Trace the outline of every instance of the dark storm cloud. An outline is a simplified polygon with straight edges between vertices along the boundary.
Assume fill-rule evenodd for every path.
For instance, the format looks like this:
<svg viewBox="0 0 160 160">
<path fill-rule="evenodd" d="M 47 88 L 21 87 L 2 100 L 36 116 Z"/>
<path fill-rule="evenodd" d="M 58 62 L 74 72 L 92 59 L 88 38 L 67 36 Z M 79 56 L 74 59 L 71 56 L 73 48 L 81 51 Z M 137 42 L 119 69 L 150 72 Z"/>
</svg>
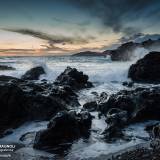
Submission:
<svg viewBox="0 0 160 160">
<path fill-rule="evenodd" d="M 122 32 L 128 35 L 140 32 L 145 26 L 138 26 L 140 25 L 136 24 L 135 23 L 133 27 L 133 21 L 142 20 L 149 21 L 151 24 L 153 20 L 155 22 L 160 19 L 159 18 L 160 12 L 160 1 L 158 0 L 107 0 L 65 0 L 67 1 L 83 10 L 83 11 L 87 12 L 93 16 L 94 16 L 102 20 L 103 24 L 108 27 L 112 28 L 114 32 Z M 129 25 L 129 23 L 132 23 L 132 25 Z"/>
<path fill-rule="evenodd" d="M 160 39 L 160 34 L 150 34 L 138 33 L 136 34 L 135 34 L 131 36 L 127 37 L 123 37 L 118 40 L 120 41 L 118 42 L 123 43 L 131 41 L 138 42 L 142 42 L 149 39 L 155 40 Z"/>
<path fill-rule="evenodd" d="M 60 47 L 55 46 L 53 43 L 49 43 L 47 44 L 41 45 L 41 46 L 46 48 L 43 50 L 48 51 L 69 51 Z"/>
<path fill-rule="evenodd" d="M 70 24 L 68 25 L 73 25 L 81 27 L 84 27 L 90 25 L 90 21 L 76 22 L 74 22 L 70 20 L 61 19 L 56 17 L 52 17 L 53 21 L 55 21 L 59 23 Z"/>
<path fill-rule="evenodd" d="M 80 37 L 80 36 L 71 37 L 67 37 L 59 35 L 52 35 L 42 32 L 29 29 L 3 29 L 3 30 L 17 33 L 25 35 L 27 35 L 37 38 L 48 41 L 49 44 L 66 44 L 64 43 L 69 44 L 84 44 L 89 43 L 87 42 L 91 39 L 90 37 L 84 38 L 86 39 Z"/>
</svg>

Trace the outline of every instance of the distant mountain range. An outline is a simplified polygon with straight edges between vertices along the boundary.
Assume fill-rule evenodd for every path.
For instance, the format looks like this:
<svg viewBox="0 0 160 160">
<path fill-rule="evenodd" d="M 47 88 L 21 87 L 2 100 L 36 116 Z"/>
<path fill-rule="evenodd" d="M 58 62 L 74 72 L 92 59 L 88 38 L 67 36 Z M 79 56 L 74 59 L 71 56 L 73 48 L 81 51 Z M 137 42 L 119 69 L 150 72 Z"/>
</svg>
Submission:
<svg viewBox="0 0 160 160">
<path fill-rule="evenodd" d="M 71 55 L 74 56 L 106 56 L 106 54 L 101 52 L 97 52 L 87 51 L 83 51 L 85 52 L 81 52 Z"/>
<path fill-rule="evenodd" d="M 132 42 L 130 42 L 124 43 L 117 48 L 118 49 L 110 50 L 106 50 L 103 52 L 98 52 L 86 51 L 77 53 L 72 55 L 73 56 L 105 56 L 109 55 L 111 56 L 111 60 L 116 61 L 126 61 L 131 59 L 133 52 L 136 48 L 144 48 L 149 50 L 150 51 L 160 51 L 160 39 L 156 40 L 153 40 L 149 39 L 140 43 Z"/>
</svg>

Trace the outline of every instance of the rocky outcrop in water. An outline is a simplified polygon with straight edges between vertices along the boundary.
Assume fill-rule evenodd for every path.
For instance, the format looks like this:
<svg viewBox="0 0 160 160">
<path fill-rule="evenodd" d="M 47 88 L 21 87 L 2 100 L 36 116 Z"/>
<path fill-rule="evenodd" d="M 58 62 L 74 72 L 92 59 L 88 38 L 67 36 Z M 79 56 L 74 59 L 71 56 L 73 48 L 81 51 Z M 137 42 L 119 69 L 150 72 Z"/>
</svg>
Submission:
<svg viewBox="0 0 160 160">
<path fill-rule="evenodd" d="M 140 43 L 132 42 L 133 41 L 121 44 L 118 48 L 111 50 L 105 50 L 104 52 L 100 52 L 100 53 L 88 51 L 84 52 L 82 52 L 72 55 L 75 56 L 110 56 L 112 61 L 128 61 L 133 59 L 134 55 L 134 51 L 138 48 L 142 48 L 146 49 L 150 51 L 160 51 L 160 39 L 156 40 L 153 40 L 149 39 Z"/>
<path fill-rule="evenodd" d="M 80 72 L 75 68 L 67 67 L 64 72 L 59 75 L 55 81 L 55 84 L 58 85 L 66 85 L 70 86 L 73 90 L 77 90 L 85 88 L 88 88 L 93 86 L 91 82 L 88 81 L 89 77 L 86 75 L 82 73 L 84 72 Z"/>
<path fill-rule="evenodd" d="M 12 68 L 14 67 L 4 65 L 0 65 L 0 70 L 15 70 L 15 68 Z"/>
<path fill-rule="evenodd" d="M 1 136 L 3 136 L 3 132 L 8 129 L 17 127 L 23 123 L 27 121 L 36 120 L 48 120 L 55 115 L 58 111 L 67 111 L 71 109 L 80 105 L 78 101 L 78 97 L 73 88 L 79 89 L 89 83 L 88 80 L 88 76 L 83 74 L 82 72 L 79 72 L 75 69 L 71 69 L 71 71 L 67 74 L 68 68 L 65 74 L 72 77 L 75 82 L 74 85 L 66 85 L 62 83 L 61 85 L 55 85 L 52 83 L 47 83 L 45 82 L 41 83 L 37 83 L 30 81 L 28 81 L 9 76 L 0 76 L 0 102 L 1 106 L 0 121 L 0 130 Z"/>
<path fill-rule="evenodd" d="M 125 136 L 122 131 L 122 129 L 127 123 L 128 119 L 128 115 L 127 111 L 116 108 L 112 108 L 107 112 L 106 119 L 107 127 L 103 133 L 103 134 L 105 138 L 108 142 L 112 142 L 120 138 L 125 138 Z"/>
<path fill-rule="evenodd" d="M 137 48 L 140 47 L 140 44 L 132 42 L 127 42 L 129 43 L 125 43 L 121 45 L 121 46 L 114 50 L 113 49 L 110 53 L 112 62 L 113 61 L 127 61 L 131 59 L 133 55 L 133 51 Z"/>
<path fill-rule="evenodd" d="M 159 87 L 145 88 L 140 88 L 140 87 L 135 89 L 129 90 L 123 90 L 109 96 L 104 97 L 106 96 L 101 96 L 97 99 L 96 103 L 97 103 L 96 109 L 102 114 L 106 116 L 106 121 L 108 125 L 108 126 L 105 131 L 104 134 L 107 140 L 108 141 L 116 139 L 118 137 L 123 136 L 122 131 L 123 128 L 130 124 L 132 124 L 136 122 L 142 122 L 148 120 L 160 120 L 160 89 Z M 95 104 L 95 102 L 93 103 L 94 102 L 90 103 L 88 108 L 91 108 L 90 104 Z M 92 105 L 92 107 L 94 106 L 96 105 Z M 105 95 L 104 92 L 103 95 Z"/>
<path fill-rule="evenodd" d="M 5 130 L 9 128 L 17 127 L 18 126 L 26 120 L 27 114 L 25 106 L 25 98 L 24 93 L 19 87 L 14 84 L 4 84 L 6 85 L 0 84 L 0 104 L 1 108 L 0 115 L 0 133 L 1 133 Z"/>
<path fill-rule="evenodd" d="M 45 74 L 44 68 L 40 66 L 36 67 L 35 67 L 26 72 L 21 78 L 21 79 L 26 80 L 38 80 L 40 76 L 40 75 Z"/>
<path fill-rule="evenodd" d="M 103 114 L 107 114 L 108 111 L 112 108 L 118 108 L 127 111 L 130 121 L 141 121 L 153 119 L 155 120 L 159 120 L 160 118 L 160 111 L 159 113 L 160 105 L 160 88 L 158 87 L 154 87 L 150 88 L 137 88 L 133 90 L 123 90 L 115 94 L 112 94 L 106 102 L 99 102 L 99 109 Z"/>
<path fill-rule="evenodd" d="M 116 154 L 114 155 L 113 153 L 112 158 L 112 160 L 159 160 L 160 154 L 160 149 L 152 149 L 146 146 L 144 147 L 138 146 L 129 150 L 126 149 L 126 151 L 123 150 L 121 154 L 121 151 L 120 153 L 116 155 Z M 105 156 L 102 158 L 105 159 Z"/>
<path fill-rule="evenodd" d="M 91 127 L 92 118 L 90 114 L 87 112 L 76 113 L 75 111 L 71 111 L 69 112 L 61 112 L 51 119 L 46 130 L 44 130 L 37 132 L 34 144 L 34 148 L 47 150 L 48 151 L 52 151 L 60 145 L 61 147 L 71 143 L 78 138 L 82 137 L 83 136 L 88 137 L 90 127 Z"/>
<path fill-rule="evenodd" d="M 96 101 L 90 101 L 92 102 L 88 102 L 83 105 L 83 108 L 91 112 L 92 111 L 96 111 L 98 106 Z"/>
<path fill-rule="evenodd" d="M 160 52 L 151 52 L 148 54 L 143 58 L 139 60 L 134 64 L 130 67 L 128 74 L 128 77 L 132 79 L 132 80 L 137 82 L 154 83 L 160 83 Z"/>
<path fill-rule="evenodd" d="M 15 128 L 17 127 L 26 121 L 31 120 L 45 120 L 49 119 L 55 114 L 59 111 L 64 110 L 68 110 L 66 109 L 70 107 L 70 101 L 73 105 L 77 106 L 79 104 L 76 95 L 71 95 L 64 89 L 67 95 L 65 98 L 66 99 L 60 98 L 63 94 L 61 94 L 61 92 L 57 86 L 56 89 L 52 90 L 51 94 L 47 93 L 45 95 L 45 92 L 49 92 L 49 90 L 44 89 L 45 86 L 36 84 L 32 84 L 20 83 L 22 84 L 14 83 L 6 83 L 4 84 L 0 84 L 0 102 L 1 106 L 0 119 L 0 132 L 2 135 L 4 130 L 11 128 Z M 56 95 L 58 91 L 59 97 L 54 95 L 54 92 Z"/>
<path fill-rule="evenodd" d="M 129 42 L 123 44 L 119 47 L 116 49 L 111 51 L 109 50 L 110 51 L 105 51 L 105 53 L 110 55 L 111 56 L 111 60 L 116 61 L 125 61 L 132 60 L 132 57 L 133 59 L 135 49 L 139 48 L 143 48 L 148 50 L 151 51 L 160 51 L 160 39 L 156 40 L 152 40 L 150 39 L 148 40 L 147 40 L 141 43 Z"/>
</svg>

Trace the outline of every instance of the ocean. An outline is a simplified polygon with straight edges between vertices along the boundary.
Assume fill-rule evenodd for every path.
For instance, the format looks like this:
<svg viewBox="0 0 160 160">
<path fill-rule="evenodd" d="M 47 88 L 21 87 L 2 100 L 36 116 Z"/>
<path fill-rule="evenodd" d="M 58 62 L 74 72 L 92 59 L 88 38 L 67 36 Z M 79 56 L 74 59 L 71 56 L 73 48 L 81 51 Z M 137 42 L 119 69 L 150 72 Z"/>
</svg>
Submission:
<svg viewBox="0 0 160 160">
<path fill-rule="evenodd" d="M 94 97 L 92 92 L 96 92 L 100 94 L 103 91 L 109 94 L 115 93 L 123 89 L 127 88 L 121 84 L 125 81 L 130 81 L 127 76 L 130 65 L 134 63 L 138 59 L 137 54 L 141 51 L 136 51 L 136 56 L 133 61 L 123 62 L 113 62 L 107 57 L 87 57 L 65 56 L 54 56 L 32 57 L 0 57 L 0 64 L 4 64 L 16 68 L 16 70 L 8 71 L 0 71 L 0 75 L 8 75 L 20 78 L 27 70 L 36 66 L 43 66 L 46 72 L 47 73 L 39 78 L 41 79 L 36 82 L 39 83 L 44 79 L 53 82 L 60 73 L 68 66 L 74 67 L 80 71 L 82 71 L 89 76 L 89 80 L 94 84 L 94 87 L 89 89 L 85 89 L 78 92 L 80 102 L 81 106 L 77 110 L 81 109 L 82 105 L 87 102 L 91 101 Z M 65 155 L 65 156 L 61 154 L 59 158 L 66 159 L 77 159 L 75 160 L 84 159 L 88 159 L 97 157 L 101 155 L 112 153 L 123 149 L 129 147 L 145 142 L 145 140 L 137 137 L 141 135 L 147 138 L 150 136 L 144 131 L 144 126 L 149 122 L 139 124 L 135 124 L 128 127 L 125 130 L 126 133 L 134 137 L 134 139 L 130 141 L 124 141 L 120 140 L 115 143 L 107 143 L 102 139 L 101 134 L 103 132 L 107 125 L 105 122 L 105 118 L 99 119 L 97 111 L 90 113 L 95 117 L 92 123 L 91 134 L 89 139 L 80 139 L 74 142 L 70 148 Z M 43 121 L 41 122 L 28 122 L 24 124 L 20 127 L 14 130 L 13 134 L 7 136 L 1 139 L 0 138 L 0 142 L 5 142 L 4 141 L 20 143 L 19 138 L 24 134 L 28 132 L 34 131 L 38 131 L 46 128 L 47 121 Z M 36 150 L 33 149 L 31 144 L 32 138 L 24 142 L 26 146 L 18 152 L 27 153 L 28 157 L 34 157 L 41 156 L 54 157 L 58 160 L 57 155 L 55 155 Z M 147 53 L 142 51 L 140 52 Z"/>
</svg>

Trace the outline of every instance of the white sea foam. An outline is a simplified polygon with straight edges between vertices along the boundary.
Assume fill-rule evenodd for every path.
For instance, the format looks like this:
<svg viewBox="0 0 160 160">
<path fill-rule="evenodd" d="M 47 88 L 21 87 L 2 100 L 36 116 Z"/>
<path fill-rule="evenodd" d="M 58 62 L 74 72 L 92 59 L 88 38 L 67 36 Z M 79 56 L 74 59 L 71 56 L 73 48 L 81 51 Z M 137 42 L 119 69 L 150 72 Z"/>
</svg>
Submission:
<svg viewBox="0 0 160 160">
<path fill-rule="evenodd" d="M 140 48 L 137 48 L 134 50 L 131 58 L 133 62 L 135 62 L 140 59 L 144 57 L 145 55 L 149 53 L 149 50 L 146 49 L 142 47 L 138 47 Z"/>
</svg>

